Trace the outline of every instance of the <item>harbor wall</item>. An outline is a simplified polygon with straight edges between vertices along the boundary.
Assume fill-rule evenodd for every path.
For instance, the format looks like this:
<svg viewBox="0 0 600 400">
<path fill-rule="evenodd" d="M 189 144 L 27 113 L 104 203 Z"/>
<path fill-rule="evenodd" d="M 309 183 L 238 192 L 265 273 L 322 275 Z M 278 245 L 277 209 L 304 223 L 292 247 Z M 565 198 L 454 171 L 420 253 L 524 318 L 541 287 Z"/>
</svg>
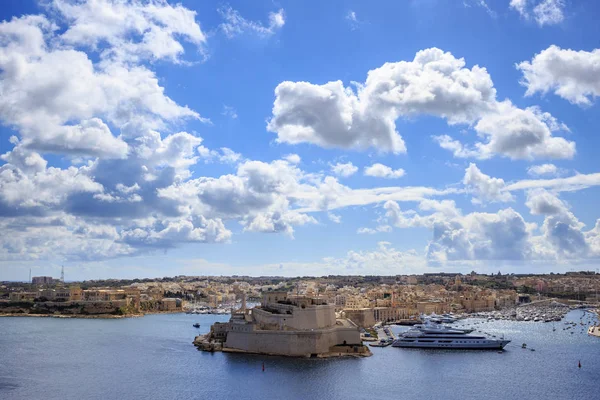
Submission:
<svg viewBox="0 0 600 400">
<path fill-rule="evenodd" d="M 353 344 L 360 345 L 360 334 L 356 328 L 334 328 L 329 330 L 309 331 L 280 331 L 258 330 L 232 330 L 227 333 L 227 339 L 223 347 L 243 350 L 248 352 L 257 353 L 278 354 L 292 356 L 309 356 L 313 354 L 321 354 L 329 352 L 331 347 L 344 344 L 353 345 Z"/>
</svg>

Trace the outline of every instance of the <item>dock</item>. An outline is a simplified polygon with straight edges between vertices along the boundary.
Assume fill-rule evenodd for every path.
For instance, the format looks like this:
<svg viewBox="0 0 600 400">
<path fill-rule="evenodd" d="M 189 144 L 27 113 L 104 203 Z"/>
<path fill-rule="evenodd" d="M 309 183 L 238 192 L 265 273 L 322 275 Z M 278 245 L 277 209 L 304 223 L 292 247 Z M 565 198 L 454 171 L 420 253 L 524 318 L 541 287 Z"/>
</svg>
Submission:
<svg viewBox="0 0 600 400">
<path fill-rule="evenodd" d="M 378 337 L 378 341 L 373 343 L 368 344 L 372 347 L 386 347 L 392 344 L 396 338 L 394 334 L 390 328 L 386 326 L 378 326 L 374 329 L 376 329 Z"/>
</svg>

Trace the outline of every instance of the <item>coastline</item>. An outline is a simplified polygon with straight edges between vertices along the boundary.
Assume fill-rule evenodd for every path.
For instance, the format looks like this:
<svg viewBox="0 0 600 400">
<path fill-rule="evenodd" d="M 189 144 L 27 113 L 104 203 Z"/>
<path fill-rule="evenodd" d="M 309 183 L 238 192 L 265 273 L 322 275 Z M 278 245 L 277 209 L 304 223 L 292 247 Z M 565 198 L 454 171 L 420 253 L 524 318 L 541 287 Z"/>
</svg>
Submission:
<svg viewBox="0 0 600 400">
<path fill-rule="evenodd" d="M 145 314 L 137 314 L 119 315 L 105 314 L 89 315 L 75 314 L 71 315 L 59 314 L 38 314 L 16 313 L 0 313 L 0 317 L 33 317 L 56 318 L 68 318 L 91 319 L 113 319 L 132 318 L 143 317 Z"/>
<path fill-rule="evenodd" d="M 105 314 L 88 315 L 80 314 L 39 314 L 17 313 L 0 313 L 0 317 L 31 317 L 54 318 L 68 318 L 91 319 L 112 319 L 135 318 L 140 318 L 146 315 L 163 314 L 174 314 L 183 313 L 183 311 L 157 311 L 142 313 L 121 315 Z"/>
</svg>

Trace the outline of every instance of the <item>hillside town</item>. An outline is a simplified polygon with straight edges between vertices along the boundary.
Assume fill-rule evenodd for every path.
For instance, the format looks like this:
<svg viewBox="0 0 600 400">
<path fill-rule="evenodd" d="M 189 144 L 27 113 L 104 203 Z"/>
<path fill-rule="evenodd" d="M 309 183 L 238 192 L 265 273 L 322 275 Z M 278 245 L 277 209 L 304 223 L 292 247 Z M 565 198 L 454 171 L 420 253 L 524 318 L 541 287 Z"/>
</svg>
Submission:
<svg viewBox="0 0 600 400">
<path fill-rule="evenodd" d="M 102 317 L 120 317 L 162 312 L 177 312 L 226 314 L 239 307 L 242 296 L 250 303 L 257 303 L 267 292 L 285 292 L 291 295 L 311 297 L 335 307 L 335 312 L 362 327 L 372 326 L 379 322 L 401 321 L 416 318 L 422 314 L 470 314 L 511 309 L 520 304 L 534 303 L 549 299 L 558 299 L 564 302 L 599 303 L 600 273 L 582 271 L 546 275 L 492 274 L 430 273 L 421 275 L 300 277 L 296 278 L 235 276 L 229 277 L 177 276 L 172 278 L 70 282 L 50 277 L 32 277 L 30 282 L 1 282 L 0 287 L 0 315 L 46 315 Z"/>
</svg>

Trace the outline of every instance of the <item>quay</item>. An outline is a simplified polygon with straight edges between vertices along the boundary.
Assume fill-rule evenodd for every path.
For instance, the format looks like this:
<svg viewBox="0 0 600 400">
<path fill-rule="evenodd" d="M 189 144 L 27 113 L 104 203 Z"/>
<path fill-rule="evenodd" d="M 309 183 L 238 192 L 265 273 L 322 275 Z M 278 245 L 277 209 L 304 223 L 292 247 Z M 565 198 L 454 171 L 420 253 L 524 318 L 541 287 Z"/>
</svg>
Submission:
<svg viewBox="0 0 600 400">
<path fill-rule="evenodd" d="M 369 344 L 370 346 L 375 347 L 386 347 L 391 345 L 396 338 L 394 334 L 388 326 L 375 326 L 378 337 L 378 341 Z"/>
</svg>

